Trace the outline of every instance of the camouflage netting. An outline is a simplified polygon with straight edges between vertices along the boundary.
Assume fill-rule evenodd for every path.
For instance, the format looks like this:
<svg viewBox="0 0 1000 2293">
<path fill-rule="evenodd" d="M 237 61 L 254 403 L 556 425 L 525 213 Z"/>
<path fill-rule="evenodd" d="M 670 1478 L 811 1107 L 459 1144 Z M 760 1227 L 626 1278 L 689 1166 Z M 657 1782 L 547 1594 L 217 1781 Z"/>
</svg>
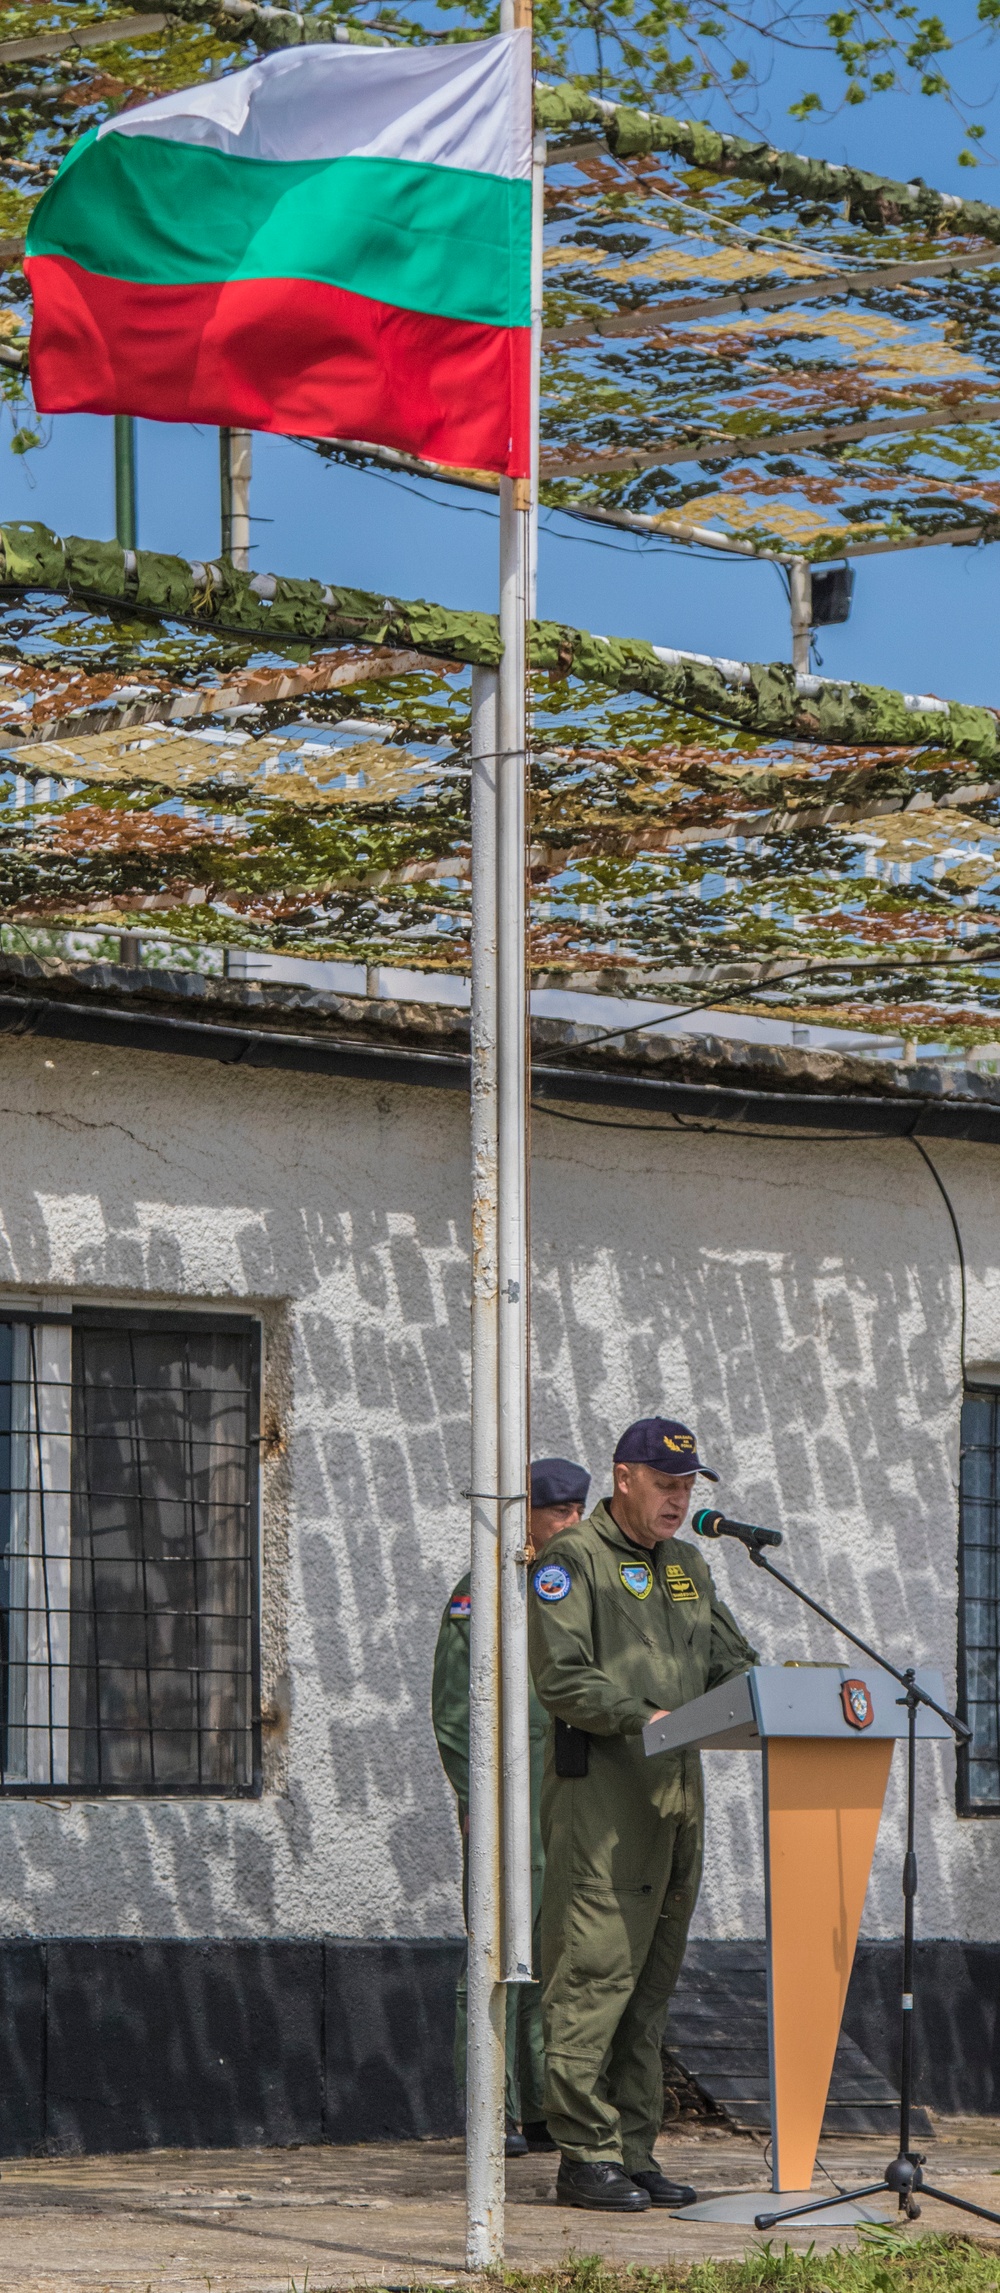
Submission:
<svg viewBox="0 0 1000 2293">
<path fill-rule="evenodd" d="M 0 940 L 13 948 L 84 930 L 110 953 L 122 931 L 139 931 L 146 947 L 204 963 L 226 945 L 453 971 L 468 965 L 469 931 L 469 653 L 496 658 L 496 627 L 487 618 L 426 611 L 441 655 L 413 642 L 414 610 L 395 601 L 283 582 L 266 636 L 246 624 L 272 610 L 243 584 L 216 592 L 208 569 L 152 559 L 162 618 L 139 619 L 135 603 L 9 587 L 0 593 L 0 717 L 6 752 L 0 856 Z M 535 977 L 666 987 L 672 1000 L 705 999 L 971 1042 L 1000 1033 L 1000 775 L 994 718 L 986 711 L 913 712 L 902 696 L 827 688 L 795 697 L 786 669 L 735 672 L 658 661 L 652 649 L 540 625 L 532 677 L 531 959 Z M 16 540 L 28 578 L 96 561 L 21 527 Z M 280 635 L 280 618 L 320 592 L 328 622 L 320 646 Z M 833 738 L 789 739 L 792 713 L 833 707 Z M 865 746 L 836 738 L 848 706 L 877 728 Z M 205 607 L 237 594 L 246 617 L 229 627 Z M 191 610 L 183 626 L 162 601 L 180 594 Z M 908 745 L 886 742 L 900 724 Z"/>
<path fill-rule="evenodd" d="M 705 123 L 672 118 L 603 101 L 580 84 L 568 81 L 536 91 L 536 118 L 551 136 L 563 135 L 576 126 L 593 125 L 605 136 L 612 155 L 625 160 L 663 151 L 699 170 L 775 188 L 797 202 L 845 203 L 851 220 L 879 228 L 889 224 L 917 222 L 934 231 L 945 223 L 950 231 L 1000 241 L 1000 209 L 984 202 L 961 199 L 917 182 L 903 183 L 895 179 L 777 149 L 767 140 L 755 141 L 717 132 Z"/>
<path fill-rule="evenodd" d="M 601 105 L 582 81 L 539 92 L 552 147 L 546 187 L 542 501 L 580 516 L 638 517 L 667 541 L 706 527 L 756 552 L 813 558 L 1000 535 L 1000 212 L 660 115 L 687 83 L 661 55 L 650 80 L 607 64 L 601 66 L 624 105 Z M 453 970 L 468 963 L 469 668 L 498 661 L 496 620 L 322 582 L 259 577 L 18 523 L 0 532 L 0 719 L 7 751 L 0 791 L 0 937 L 10 946 L 80 931 L 112 951 L 122 930 L 203 963 L 231 945 Z M 1000 760 L 995 712 L 953 704 L 924 705 L 884 688 L 796 680 L 782 663 L 736 670 L 668 657 L 646 644 L 539 622 L 531 632 L 531 959 L 536 976 L 663 987 L 670 993 L 970 1042 L 1000 1035 Z M 376 33 L 362 15 L 177 0 L 166 19 L 92 48 L 73 47 L 71 0 L 11 8 L 3 30 L 33 52 L 0 57 L 0 381 L 22 450 L 36 438 L 24 376 L 28 297 L 18 253 L 33 204 L 76 137 L 118 107 L 238 67 L 263 49 L 303 38 L 426 39 L 426 26 L 381 5 Z M 559 2 L 537 20 L 545 71 L 568 69 L 570 16 Z M 287 449 L 364 462 L 367 448 L 305 439 Z M 461 0 L 449 37 L 484 28 L 477 5 Z M 89 28 L 110 22 L 105 0 L 92 0 Z"/>
<path fill-rule="evenodd" d="M 223 559 L 209 568 L 183 559 L 69 536 L 64 541 L 40 524 L 17 522 L 0 525 L 0 589 L 64 594 L 92 605 L 113 605 L 234 635 L 250 634 L 278 643 L 304 639 L 310 646 L 337 639 L 377 646 L 396 646 L 483 667 L 496 667 L 501 651 L 497 617 L 303 580 L 243 575 Z M 528 636 L 531 669 L 656 699 L 679 711 L 765 739 L 815 740 L 853 746 L 881 744 L 921 749 L 930 745 L 989 769 L 1000 757 L 1000 722 L 994 711 L 958 703 L 926 713 L 899 691 L 861 684 L 838 684 L 810 678 L 808 692 L 798 691 L 793 671 L 784 664 L 748 664 L 745 683 L 728 678 L 722 669 L 690 661 L 665 663 L 644 640 L 606 639 L 558 623 L 534 622 Z"/>
</svg>

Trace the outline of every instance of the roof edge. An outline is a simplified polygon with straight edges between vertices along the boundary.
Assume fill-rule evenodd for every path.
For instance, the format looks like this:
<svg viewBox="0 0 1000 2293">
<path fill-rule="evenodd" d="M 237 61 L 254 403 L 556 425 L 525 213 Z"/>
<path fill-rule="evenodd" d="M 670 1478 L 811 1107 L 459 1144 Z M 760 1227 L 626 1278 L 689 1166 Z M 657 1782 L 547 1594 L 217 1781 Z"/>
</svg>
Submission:
<svg viewBox="0 0 1000 2293">
<path fill-rule="evenodd" d="M 778 1131 L 887 1137 L 949 1137 L 975 1143 L 1000 1145 L 1000 1100 L 922 1095 L 909 1090 L 900 1096 L 752 1088 L 714 1080 L 696 1081 L 550 1062 L 543 1052 L 532 1064 L 532 1100 L 541 1112 L 593 1106 L 666 1117 L 698 1129 L 744 1125 L 764 1135 Z M 226 1066 L 468 1092 L 471 1071 L 468 1051 L 426 1050 L 346 1036 L 306 1034 L 258 1026 L 237 1026 L 148 1010 L 124 1010 L 97 997 L 87 1002 L 0 990 L 0 1038 L 36 1038 L 208 1060 Z"/>
</svg>

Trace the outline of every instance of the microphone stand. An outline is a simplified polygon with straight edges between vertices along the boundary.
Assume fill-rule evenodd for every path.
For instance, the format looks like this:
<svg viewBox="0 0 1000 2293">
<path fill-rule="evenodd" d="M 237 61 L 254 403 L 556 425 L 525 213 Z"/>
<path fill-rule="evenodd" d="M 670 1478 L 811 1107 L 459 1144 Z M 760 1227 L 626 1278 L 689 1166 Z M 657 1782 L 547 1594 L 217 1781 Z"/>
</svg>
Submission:
<svg viewBox="0 0 1000 2293">
<path fill-rule="evenodd" d="M 757 2214 L 753 2224 L 758 2231 L 770 2230 L 785 2222 L 829 2209 L 832 2202 L 851 2202 L 888 2190 L 898 2198 L 898 2211 L 911 2221 L 921 2217 L 916 2192 L 982 2219 L 1000 2225 L 1000 2214 L 924 2182 L 924 2155 L 911 2149 L 910 2129 L 913 2074 L 914 1944 L 914 1906 L 917 1889 L 917 1862 L 915 1848 L 916 1723 L 918 1708 L 923 1704 L 944 1720 L 959 1743 L 971 1741 L 972 1730 L 918 1685 L 914 1668 L 898 1669 L 765 1557 L 763 1545 L 774 1541 L 773 1532 L 751 1532 L 742 1538 L 753 1564 L 773 1578 L 900 1684 L 905 1694 L 897 1700 L 907 1708 L 907 1774 L 906 1841 L 902 1878 L 904 1909 L 900 2075 L 899 2147 L 897 2156 L 888 2164 L 880 2181 L 842 2192 L 837 2201 L 828 2196 L 782 2210 Z"/>
</svg>

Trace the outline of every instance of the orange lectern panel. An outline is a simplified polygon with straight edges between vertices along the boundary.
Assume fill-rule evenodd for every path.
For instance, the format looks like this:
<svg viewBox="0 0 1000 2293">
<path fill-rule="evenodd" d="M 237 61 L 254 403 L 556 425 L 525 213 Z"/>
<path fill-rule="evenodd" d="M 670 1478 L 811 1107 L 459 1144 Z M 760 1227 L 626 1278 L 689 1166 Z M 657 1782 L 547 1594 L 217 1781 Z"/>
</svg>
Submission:
<svg viewBox="0 0 1000 2293">
<path fill-rule="evenodd" d="M 774 2189 L 809 2190 L 893 1749 L 893 1740 L 854 1738 L 846 1741 L 772 1737 L 764 1746 L 765 1834 L 770 1985 L 770 2035 Z"/>
</svg>

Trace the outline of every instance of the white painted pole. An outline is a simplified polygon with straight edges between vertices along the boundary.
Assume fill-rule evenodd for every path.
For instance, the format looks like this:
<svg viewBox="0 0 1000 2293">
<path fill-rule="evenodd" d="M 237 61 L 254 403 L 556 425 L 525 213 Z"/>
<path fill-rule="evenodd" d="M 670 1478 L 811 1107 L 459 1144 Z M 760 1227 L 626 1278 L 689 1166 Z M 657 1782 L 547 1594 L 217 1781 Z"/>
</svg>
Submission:
<svg viewBox="0 0 1000 2293">
<path fill-rule="evenodd" d="M 792 636 L 792 666 L 797 673 L 807 674 L 809 670 L 812 628 L 812 579 L 810 562 L 802 558 L 793 558 L 789 565 Z"/>
<path fill-rule="evenodd" d="M 250 571 L 250 487 L 252 471 L 252 432 L 244 429 L 222 428 L 219 433 L 220 448 L 221 520 L 221 552 L 238 570 Z"/>
<path fill-rule="evenodd" d="M 526 1630 L 528 1255 L 526 876 L 526 778 L 525 641 L 530 525 L 529 487 L 522 481 L 500 481 L 500 626 L 504 647 L 499 676 L 498 995 L 499 1195 L 498 1225 L 499 1311 L 499 1439 L 501 1507 L 501 1620 L 503 1696 L 503 1971 L 506 1982 L 530 1981 L 532 1954 L 530 1801 L 527 1634 Z"/>
<path fill-rule="evenodd" d="M 536 130 L 533 137 L 532 171 L 531 374 L 531 493 L 529 539 L 528 619 L 537 618 L 537 589 L 539 478 L 539 413 L 543 310 L 543 246 L 546 139 L 544 131 Z"/>
<path fill-rule="evenodd" d="M 501 1509 L 501 1621 L 503 1764 L 503 1971 L 506 1982 L 529 1982 L 532 1970 L 530 1762 L 526 1609 L 528 1502 L 528 1010 L 526 944 L 527 796 L 526 641 L 529 610 L 533 483 L 529 480 L 500 480 L 500 631 L 503 647 L 499 676 L 498 889 L 498 1090 L 499 1126 L 498 1259 L 499 1283 L 499 1442 Z M 501 29 L 531 26 L 531 0 L 502 0 Z M 530 468 L 537 469 L 538 366 L 533 339 Z M 539 150 L 533 146 L 533 230 L 540 203 Z M 540 273 L 533 245 L 532 312 Z"/>
<path fill-rule="evenodd" d="M 467 2268 L 476 2271 L 495 2266 L 503 2258 L 504 2170 L 505 1994 L 502 1982 L 500 1860 L 501 1703 L 498 1388 L 498 1075 L 497 818 L 499 678 L 496 671 L 474 669 L 472 676 L 472 1057 L 471 1086 L 472 1222 L 472 1517 L 470 1661 L 470 1773 L 468 2017 L 466 2126 Z"/>
<path fill-rule="evenodd" d="M 467 2268 L 493 2268 L 503 2259 L 506 1981 L 530 1981 L 532 1947 L 530 1809 L 525 1547 L 527 1531 L 527 1276 L 526 719 L 526 630 L 531 542 L 531 480 L 500 482 L 500 631 L 504 649 L 499 673 L 474 671 L 472 685 L 472 1160 L 473 1178 L 472 1381 L 472 1540 L 467 2128 Z M 530 0 L 501 0 L 501 30 L 530 24 Z M 537 360 L 533 362 L 533 434 L 537 431 Z"/>
</svg>

